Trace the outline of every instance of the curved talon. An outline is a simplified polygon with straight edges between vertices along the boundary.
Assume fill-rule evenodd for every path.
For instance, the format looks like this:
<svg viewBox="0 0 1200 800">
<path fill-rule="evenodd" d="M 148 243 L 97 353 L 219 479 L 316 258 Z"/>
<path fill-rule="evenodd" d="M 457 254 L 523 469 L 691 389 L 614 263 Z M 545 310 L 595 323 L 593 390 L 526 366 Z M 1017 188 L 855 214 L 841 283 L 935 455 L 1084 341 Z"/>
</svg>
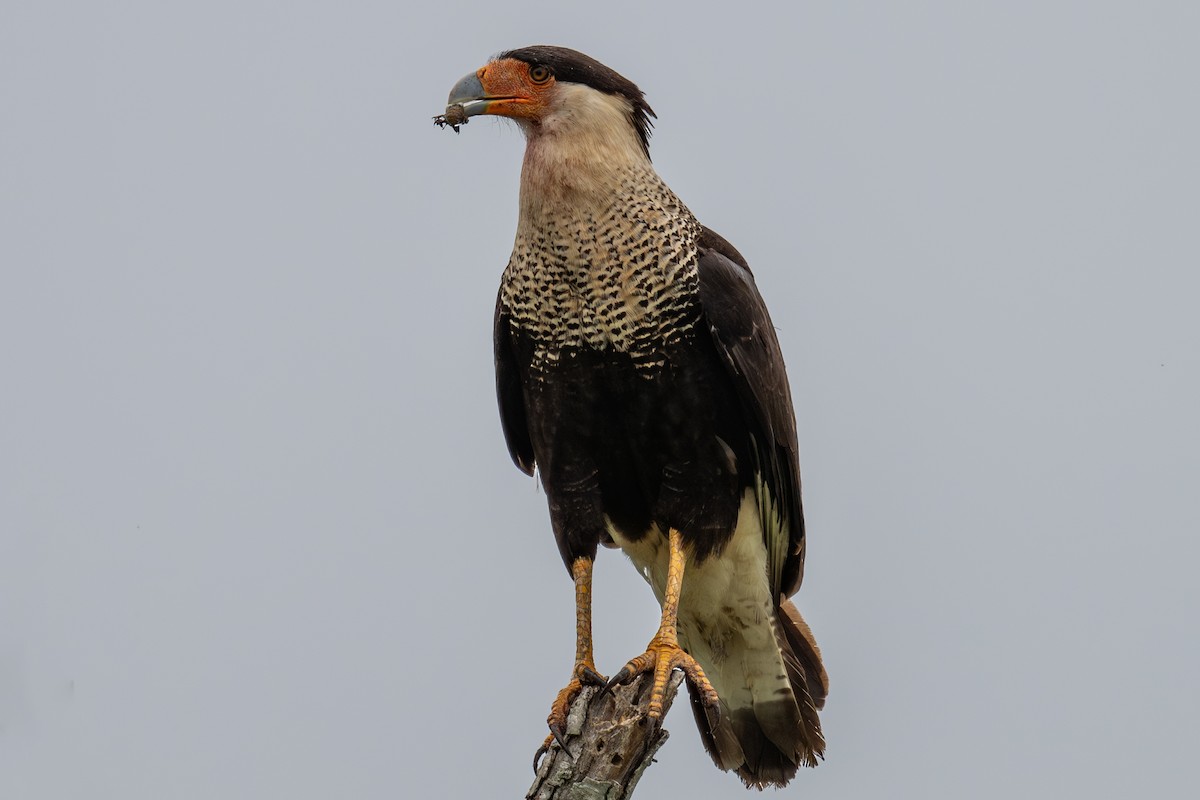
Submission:
<svg viewBox="0 0 1200 800">
<path fill-rule="evenodd" d="M 614 696 L 608 679 L 593 669 L 583 666 L 580 672 L 582 682 L 599 687 L 601 696 L 605 695 Z"/>
<path fill-rule="evenodd" d="M 533 761 L 533 768 L 536 775 L 540 761 L 543 756 L 548 755 L 553 743 L 557 743 L 560 748 L 569 756 L 571 755 L 566 744 L 566 734 L 565 725 L 559 723 L 557 720 L 549 719 L 548 724 L 550 729 L 550 733 L 539 748 L 535 753 Z"/>
<path fill-rule="evenodd" d="M 613 687 L 620 685 L 626 685 L 632 679 L 633 674 L 627 665 L 615 674 L 606 683 L 603 688 L 607 692 L 612 693 Z"/>
<path fill-rule="evenodd" d="M 569 753 L 567 750 L 565 735 L 566 737 L 566 732 L 564 727 L 557 724 L 552 724 L 550 727 L 550 735 L 547 740 L 552 739 L 558 744 L 560 748 Z"/>
<path fill-rule="evenodd" d="M 535 753 L 533 760 L 533 771 L 537 774 L 540 765 L 540 761 L 542 757 L 548 754 L 553 736 L 547 736 L 546 739 Z"/>
<path fill-rule="evenodd" d="M 577 671 L 580 682 L 603 687 L 607 685 L 607 681 L 605 677 L 599 673 L 592 667 L 586 664 L 581 664 Z"/>
</svg>

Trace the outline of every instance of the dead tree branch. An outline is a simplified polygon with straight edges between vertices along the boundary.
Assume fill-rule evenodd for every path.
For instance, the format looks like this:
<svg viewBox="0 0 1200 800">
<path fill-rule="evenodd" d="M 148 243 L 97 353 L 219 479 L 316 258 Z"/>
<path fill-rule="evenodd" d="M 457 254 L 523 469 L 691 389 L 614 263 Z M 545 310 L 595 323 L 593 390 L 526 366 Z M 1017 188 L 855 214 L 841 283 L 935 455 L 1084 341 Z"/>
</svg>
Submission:
<svg viewBox="0 0 1200 800">
<path fill-rule="evenodd" d="M 655 754 L 668 737 L 668 731 L 648 718 L 645 708 L 653 675 L 644 674 L 627 686 L 615 686 L 612 693 L 604 693 L 597 687 L 585 686 L 570 708 L 565 751 L 554 742 L 537 768 L 537 776 L 526 796 L 526 800 L 628 800 L 646 768 L 653 762 Z M 675 697 L 684 675 L 676 670 L 671 676 L 664 701 L 664 718 Z"/>
</svg>

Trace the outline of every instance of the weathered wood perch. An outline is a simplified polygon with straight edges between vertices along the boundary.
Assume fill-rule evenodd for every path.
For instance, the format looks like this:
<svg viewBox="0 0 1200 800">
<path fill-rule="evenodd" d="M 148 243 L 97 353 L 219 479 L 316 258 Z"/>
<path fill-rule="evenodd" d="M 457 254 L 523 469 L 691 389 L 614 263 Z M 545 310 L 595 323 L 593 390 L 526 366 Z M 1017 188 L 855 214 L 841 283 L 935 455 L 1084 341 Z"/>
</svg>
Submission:
<svg viewBox="0 0 1200 800">
<path fill-rule="evenodd" d="M 643 674 L 627 686 L 615 686 L 612 693 L 603 693 L 599 687 L 585 686 L 570 708 L 568 720 L 565 752 L 555 741 L 537 767 L 537 776 L 526 796 L 526 800 L 627 800 L 656 753 L 668 737 L 668 731 L 648 718 L 646 706 L 653 674 Z M 671 674 L 664 700 L 664 719 L 683 679 L 683 673 L 677 670 Z"/>
</svg>

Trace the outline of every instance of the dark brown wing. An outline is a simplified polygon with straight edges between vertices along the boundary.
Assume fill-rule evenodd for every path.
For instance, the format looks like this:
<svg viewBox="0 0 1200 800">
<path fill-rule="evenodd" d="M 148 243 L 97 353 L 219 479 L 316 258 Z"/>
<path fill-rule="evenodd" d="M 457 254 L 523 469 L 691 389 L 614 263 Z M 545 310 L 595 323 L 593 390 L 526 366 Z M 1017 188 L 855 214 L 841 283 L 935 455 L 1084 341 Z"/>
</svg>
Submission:
<svg viewBox="0 0 1200 800">
<path fill-rule="evenodd" d="M 725 239 L 705 228 L 700 240 L 699 291 L 703 311 L 714 342 L 736 388 L 754 443 L 758 481 L 756 488 L 768 554 L 768 565 L 775 595 L 791 596 L 799 587 L 803 574 L 804 532 L 795 419 L 785 367 L 775 329 L 746 261 Z"/>
<path fill-rule="evenodd" d="M 528 475 L 533 475 L 535 464 L 533 448 L 528 428 L 525 403 L 521 379 L 513 350 L 508 317 L 504 312 L 498 294 L 494 320 L 494 344 L 497 396 L 502 427 L 510 455 L 516 466 Z"/>
</svg>

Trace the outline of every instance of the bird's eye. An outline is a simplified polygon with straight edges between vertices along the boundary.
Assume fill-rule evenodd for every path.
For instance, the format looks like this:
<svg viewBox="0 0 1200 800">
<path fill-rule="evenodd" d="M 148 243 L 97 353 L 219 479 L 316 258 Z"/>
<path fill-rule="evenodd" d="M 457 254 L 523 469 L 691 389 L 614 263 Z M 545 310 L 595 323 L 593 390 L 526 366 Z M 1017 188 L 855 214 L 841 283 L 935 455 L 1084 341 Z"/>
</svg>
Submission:
<svg viewBox="0 0 1200 800">
<path fill-rule="evenodd" d="M 529 73 L 530 79 L 537 84 L 542 84 L 548 81 L 551 76 L 551 71 L 547 67 L 540 65 L 535 65 L 530 68 Z"/>
</svg>

